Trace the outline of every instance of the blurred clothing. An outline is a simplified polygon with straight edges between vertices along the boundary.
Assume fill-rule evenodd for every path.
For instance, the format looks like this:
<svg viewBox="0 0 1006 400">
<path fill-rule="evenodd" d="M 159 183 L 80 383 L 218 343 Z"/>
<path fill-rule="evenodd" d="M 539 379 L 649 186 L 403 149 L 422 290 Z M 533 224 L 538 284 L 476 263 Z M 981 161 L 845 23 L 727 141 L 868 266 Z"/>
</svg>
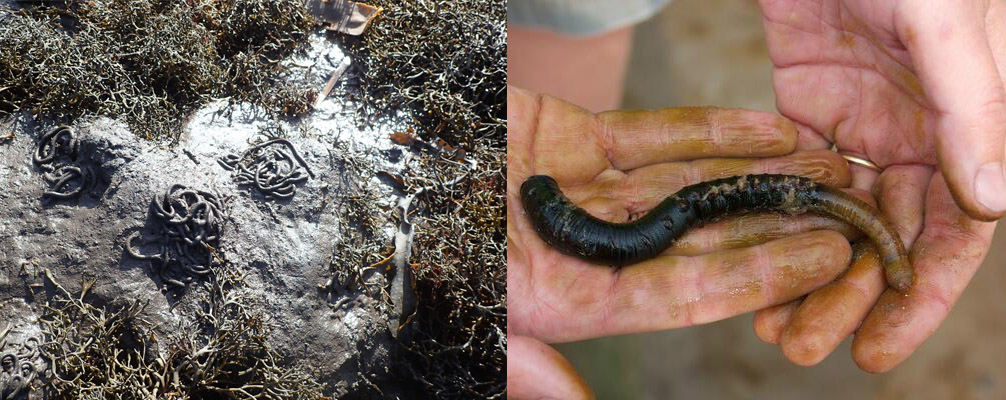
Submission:
<svg viewBox="0 0 1006 400">
<path fill-rule="evenodd" d="M 576 36 L 591 36 L 634 25 L 653 16 L 663 7 L 671 1 L 669 0 L 509 0 L 507 4 L 507 23 L 516 27 L 541 29 L 562 34 Z"/>
</svg>

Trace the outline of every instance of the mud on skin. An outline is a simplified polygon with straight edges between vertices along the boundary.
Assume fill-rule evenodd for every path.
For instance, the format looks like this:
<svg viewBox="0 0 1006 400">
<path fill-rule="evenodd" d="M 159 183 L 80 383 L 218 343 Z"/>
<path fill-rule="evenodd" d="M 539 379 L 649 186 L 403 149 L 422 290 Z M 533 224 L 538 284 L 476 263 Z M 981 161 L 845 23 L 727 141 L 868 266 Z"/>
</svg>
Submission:
<svg viewBox="0 0 1006 400">
<path fill-rule="evenodd" d="M 904 293 L 912 285 L 913 275 L 905 249 L 892 225 L 885 220 L 875 208 L 860 200 L 839 190 L 802 177 L 787 175 L 762 174 L 730 177 L 687 186 L 663 201 L 640 219 L 626 223 L 611 223 L 598 219 L 575 205 L 563 195 L 554 179 L 543 175 L 529 177 L 521 186 L 521 196 L 524 207 L 536 230 L 545 242 L 561 251 L 593 262 L 618 266 L 636 263 L 655 257 L 669 247 L 689 229 L 724 216 L 759 211 L 778 211 L 797 215 L 809 211 L 835 218 L 855 226 L 873 241 L 884 263 L 888 284 Z"/>
</svg>

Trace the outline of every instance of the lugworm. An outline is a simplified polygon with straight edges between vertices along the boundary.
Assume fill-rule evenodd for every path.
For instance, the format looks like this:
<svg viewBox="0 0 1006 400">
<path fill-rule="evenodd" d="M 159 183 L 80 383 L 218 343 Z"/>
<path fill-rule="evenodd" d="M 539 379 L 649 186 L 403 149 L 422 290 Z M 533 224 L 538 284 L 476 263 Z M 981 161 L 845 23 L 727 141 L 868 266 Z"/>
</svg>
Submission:
<svg viewBox="0 0 1006 400">
<path fill-rule="evenodd" d="M 565 253 L 575 255 L 592 262 L 617 266 L 636 263 L 655 257 L 668 248 L 689 229 L 726 215 L 760 211 L 778 211 L 794 214 L 801 214 L 808 211 L 832 217 L 853 225 L 873 241 L 883 261 L 888 284 L 901 292 L 906 292 L 913 283 L 913 272 L 903 245 L 894 228 L 874 207 L 838 189 L 799 176 L 763 174 L 728 177 L 687 186 L 664 200 L 652 210 L 637 220 L 625 223 L 610 223 L 595 217 L 573 204 L 561 191 L 553 178 L 543 175 L 531 176 L 521 185 L 521 195 L 524 208 L 538 233 L 545 242 Z"/>
</svg>

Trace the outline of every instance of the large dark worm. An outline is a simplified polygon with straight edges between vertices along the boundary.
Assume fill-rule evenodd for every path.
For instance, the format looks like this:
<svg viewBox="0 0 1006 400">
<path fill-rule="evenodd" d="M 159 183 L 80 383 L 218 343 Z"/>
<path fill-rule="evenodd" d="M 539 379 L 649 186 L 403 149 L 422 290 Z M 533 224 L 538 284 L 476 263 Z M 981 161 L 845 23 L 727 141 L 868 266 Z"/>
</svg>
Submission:
<svg viewBox="0 0 1006 400">
<path fill-rule="evenodd" d="M 566 253 L 579 256 L 589 261 L 617 266 L 636 263 L 656 256 L 669 247 L 689 229 L 726 215 L 758 211 L 780 211 L 798 215 L 808 211 L 833 217 L 851 224 L 865 233 L 874 243 L 884 263 L 888 284 L 902 292 L 906 292 L 913 282 L 913 272 L 903 245 L 893 227 L 870 205 L 837 189 L 797 176 L 764 174 L 729 177 L 687 186 L 663 201 L 640 219 L 626 223 L 611 223 L 598 219 L 575 205 L 564 196 L 553 178 L 541 175 L 529 177 L 522 185 L 521 192 L 524 208 L 540 236 L 550 245 Z"/>
</svg>

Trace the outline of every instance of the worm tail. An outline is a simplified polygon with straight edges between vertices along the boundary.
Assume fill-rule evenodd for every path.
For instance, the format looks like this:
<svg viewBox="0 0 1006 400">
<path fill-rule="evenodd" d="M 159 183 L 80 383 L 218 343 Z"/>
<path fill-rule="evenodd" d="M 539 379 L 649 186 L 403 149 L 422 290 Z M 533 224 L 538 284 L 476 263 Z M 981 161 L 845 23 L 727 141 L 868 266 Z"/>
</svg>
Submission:
<svg viewBox="0 0 1006 400">
<path fill-rule="evenodd" d="M 910 263 L 903 245 L 894 227 L 881 216 L 878 210 L 863 201 L 840 190 L 823 185 L 817 185 L 817 193 L 813 202 L 809 209 L 815 212 L 831 216 L 851 224 L 860 230 L 873 241 L 885 267 L 885 272 L 887 283 L 901 292 L 906 292 L 913 283 L 913 274 Z"/>
</svg>

